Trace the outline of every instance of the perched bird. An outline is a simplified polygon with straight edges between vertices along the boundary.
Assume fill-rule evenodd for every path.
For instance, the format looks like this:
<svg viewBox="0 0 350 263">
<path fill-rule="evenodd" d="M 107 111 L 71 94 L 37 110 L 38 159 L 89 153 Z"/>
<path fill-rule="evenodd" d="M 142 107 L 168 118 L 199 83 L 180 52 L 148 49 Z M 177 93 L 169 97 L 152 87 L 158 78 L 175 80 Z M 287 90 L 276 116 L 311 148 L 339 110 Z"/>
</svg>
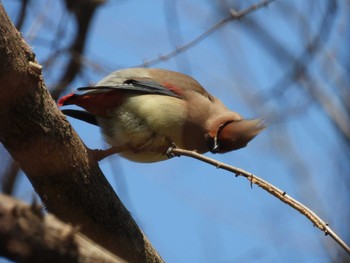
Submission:
<svg viewBox="0 0 350 263">
<path fill-rule="evenodd" d="M 74 104 L 85 109 L 87 111 L 71 110 L 62 110 L 66 115 L 100 126 L 105 140 L 112 148 L 105 151 L 104 157 L 116 152 L 130 160 L 138 162 L 154 162 L 167 159 L 167 151 L 169 147 L 174 146 L 203 153 L 210 151 L 214 153 L 223 153 L 245 147 L 265 126 L 260 119 L 247 120 L 237 113 L 227 109 L 221 101 L 207 92 L 198 82 L 189 76 L 176 72 L 160 69 L 131 68 L 113 72 L 99 82 L 93 87 L 86 87 L 78 88 L 78 93 L 72 93 L 61 98 L 58 102 L 59 106 L 70 105 Z"/>
</svg>

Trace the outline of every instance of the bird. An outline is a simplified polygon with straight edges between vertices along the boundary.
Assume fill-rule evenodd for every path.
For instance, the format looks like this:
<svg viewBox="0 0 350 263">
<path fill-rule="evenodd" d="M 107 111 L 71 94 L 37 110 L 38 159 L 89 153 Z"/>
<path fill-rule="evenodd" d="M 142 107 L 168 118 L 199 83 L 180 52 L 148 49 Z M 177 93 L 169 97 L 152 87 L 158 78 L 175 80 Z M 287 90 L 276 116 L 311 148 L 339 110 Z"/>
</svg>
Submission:
<svg viewBox="0 0 350 263">
<path fill-rule="evenodd" d="M 239 114 L 230 110 L 218 99 L 205 90 L 200 83 L 190 76 L 177 72 L 163 69 L 147 68 L 128 68 L 112 72 L 94 86 L 80 87 L 76 91 L 64 96 L 58 100 L 58 106 L 77 105 L 85 110 L 67 109 L 61 111 L 66 115 L 100 127 L 104 140 L 112 147 L 104 150 L 99 150 L 101 154 L 99 160 L 116 153 L 131 161 L 146 163 L 162 161 L 169 158 L 167 151 L 170 147 L 176 147 L 197 152 L 203 154 L 208 152 L 217 153 L 225 153 L 242 148 L 265 128 L 265 122 L 260 119 L 245 119 Z"/>
</svg>

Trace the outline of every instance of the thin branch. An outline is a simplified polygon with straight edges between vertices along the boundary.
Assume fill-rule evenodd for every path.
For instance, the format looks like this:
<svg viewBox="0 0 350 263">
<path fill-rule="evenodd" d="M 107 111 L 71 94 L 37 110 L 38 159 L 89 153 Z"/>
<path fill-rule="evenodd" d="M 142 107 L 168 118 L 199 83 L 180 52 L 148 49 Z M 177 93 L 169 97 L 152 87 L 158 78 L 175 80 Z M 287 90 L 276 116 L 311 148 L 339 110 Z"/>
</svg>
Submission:
<svg viewBox="0 0 350 263">
<path fill-rule="evenodd" d="M 75 78 L 80 71 L 81 71 L 82 63 L 80 54 L 84 53 L 86 45 L 86 41 L 93 18 L 96 13 L 98 7 L 102 5 L 105 1 L 104 0 L 86 1 L 79 1 L 65 0 L 68 9 L 75 15 L 77 25 L 77 29 L 75 38 L 69 48 L 70 53 L 70 57 L 65 70 L 60 79 L 58 84 L 50 90 L 51 96 L 55 99 L 57 99 L 61 93 Z"/>
<path fill-rule="evenodd" d="M 264 98 L 269 101 L 285 93 L 287 90 L 286 86 L 291 87 L 295 82 L 303 73 L 308 71 L 309 66 L 317 57 L 324 47 L 321 42 L 326 43 L 334 29 L 334 25 L 336 18 L 335 14 L 337 11 L 337 4 L 333 1 L 329 1 L 325 13 L 322 17 L 321 22 L 318 26 L 318 30 L 314 35 L 311 31 L 311 29 L 307 31 L 307 36 L 311 39 L 307 40 L 305 48 L 297 58 L 293 58 L 292 53 L 285 48 L 282 43 L 276 43 L 271 46 L 271 41 L 272 37 L 264 38 L 269 41 L 265 43 L 266 50 L 270 52 L 272 56 L 276 56 L 276 50 L 280 50 L 286 55 L 287 53 L 289 58 L 293 63 L 292 67 L 287 69 L 283 75 L 273 86 L 269 88 L 270 91 Z M 258 24 L 253 24 L 249 26 L 255 30 L 252 33 L 256 36 L 265 36 L 270 33 L 265 31 L 257 34 L 256 30 L 257 28 L 261 29 Z M 306 27 L 306 21 L 303 26 Z M 286 65 L 285 61 L 282 65 Z M 245 25 L 249 25 L 246 22 Z"/>
<path fill-rule="evenodd" d="M 339 133 L 344 140 L 344 141 L 350 148 L 350 117 L 347 113 L 342 104 L 337 103 L 335 96 L 335 94 L 331 92 L 327 92 L 326 89 L 321 81 L 317 81 L 317 79 L 312 77 L 313 76 L 305 74 L 305 78 L 300 77 L 298 80 L 302 85 L 301 85 L 305 90 L 309 92 L 310 96 L 320 105 L 322 109 L 336 128 Z"/>
<path fill-rule="evenodd" d="M 19 175 L 20 169 L 19 164 L 15 161 L 12 159 L 10 159 L 7 169 L 1 177 L 2 182 L 1 183 L 1 191 L 6 194 L 11 195 L 13 192 L 17 177 Z"/>
<path fill-rule="evenodd" d="M 210 158 L 200 154 L 194 151 L 190 151 L 182 149 L 176 148 L 169 148 L 167 154 L 171 155 L 180 156 L 182 155 L 194 158 L 201 161 L 214 165 L 216 168 L 220 168 L 233 173 L 237 176 L 242 176 L 246 178 L 250 181 L 251 187 L 254 184 L 260 187 L 269 193 L 273 195 L 283 202 L 287 204 L 302 214 L 306 217 L 318 228 L 326 234 L 324 235 L 330 235 L 350 256 L 350 247 L 329 227 L 328 223 L 325 222 L 317 215 L 310 209 L 301 203 L 290 196 L 286 194 L 286 192 L 282 190 L 262 179 L 251 173 L 239 168 L 232 166 L 226 164 Z"/>
<path fill-rule="evenodd" d="M 265 0 L 256 4 L 254 4 L 247 8 L 243 10 L 239 11 L 237 11 L 232 8 L 231 8 L 230 12 L 234 20 L 235 19 L 239 19 L 246 15 L 263 7 L 269 6 L 268 5 L 272 2 L 276 0 Z"/>
<path fill-rule="evenodd" d="M 186 51 L 196 45 L 203 40 L 213 33 L 228 22 L 235 20 L 238 20 L 242 18 L 246 15 L 263 7 L 265 7 L 275 0 L 264 0 L 245 9 L 240 11 L 236 11 L 233 9 L 230 10 L 230 15 L 215 24 L 207 30 L 186 44 L 182 46 L 176 47 L 177 48 L 168 54 L 162 55 L 157 58 L 151 60 L 145 61 L 141 64 L 134 67 L 149 67 L 160 62 L 168 60 L 173 57 L 177 55 Z"/>
<path fill-rule="evenodd" d="M 21 6 L 18 17 L 18 21 L 16 23 L 16 27 L 19 31 L 21 30 L 25 20 L 27 14 L 27 10 L 29 3 L 30 0 L 25 0 L 21 1 Z"/>
</svg>

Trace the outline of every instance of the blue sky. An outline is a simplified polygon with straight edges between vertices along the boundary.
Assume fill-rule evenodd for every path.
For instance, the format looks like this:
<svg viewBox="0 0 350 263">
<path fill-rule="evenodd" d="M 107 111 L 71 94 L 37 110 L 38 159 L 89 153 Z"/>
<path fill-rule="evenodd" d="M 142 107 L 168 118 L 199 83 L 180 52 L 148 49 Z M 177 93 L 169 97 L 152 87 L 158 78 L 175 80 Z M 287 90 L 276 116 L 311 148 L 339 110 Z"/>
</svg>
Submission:
<svg viewBox="0 0 350 263">
<path fill-rule="evenodd" d="M 312 39 L 323 17 L 318 14 L 326 11 L 326 1 L 311 5 L 301 1 L 277 1 L 267 7 L 252 13 L 240 21 L 232 21 L 186 52 L 153 66 L 183 72 L 194 77 L 210 92 L 220 99 L 230 108 L 249 118 L 261 117 L 269 121 L 269 127 L 244 149 L 222 155 L 207 155 L 223 162 L 245 169 L 272 183 L 309 207 L 326 221 L 342 236 L 348 235 L 348 209 L 344 209 L 344 198 L 349 195 L 347 185 L 342 183 L 342 173 L 346 172 L 348 159 L 343 154 L 341 140 L 321 108 L 296 85 L 281 86 L 285 91 L 280 95 L 273 95 L 272 89 L 293 65 L 293 59 L 302 54 L 306 40 Z M 317 229 L 305 217 L 257 187 L 251 188 L 246 180 L 187 157 L 174 158 L 160 163 L 138 164 L 114 156 L 100 162 L 102 170 L 141 228 L 166 262 L 331 262 L 330 256 L 336 252 L 337 244 Z M 179 0 L 170 5 L 167 1 L 115 1 L 109 1 L 98 10 L 89 35 L 85 55 L 89 62 L 67 91 L 96 82 L 109 72 L 122 68 L 132 67 L 170 52 L 199 35 L 229 14 L 217 1 L 195 0 L 191 1 Z M 54 41 L 59 46 L 65 47 L 71 39 L 70 33 L 74 31 L 74 22 L 71 15 L 64 13 L 59 1 L 41 1 L 44 4 L 31 7 L 27 25 L 23 29 L 23 34 L 35 52 L 40 63 L 47 58 Z M 89 148 L 106 148 L 97 128 L 69 118 L 73 126 Z M 264 46 L 245 23 L 249 23 L 251 19 L 266 30 L 285 50 L 270 50 L 271 46 Z M 52 68 L 44 68 L 44 77 L 49 88 L 56 83 L 66 59 L 63 55 Z M 331 91 L 337 88 L 327 76 L 320 76 L 321 63 L 328 63 L 320 56 L 312 63 L 309 71 Z M 16 196 L 25 200 L 31 200 L 33 191 L 25 176 L 21 177 L 16 189 Z M 335 30 L 324 45 L 330 52 L 340 41 L 339 32 Z M 10 1 L 3 1 L 6 9 L 12 18 L 16 19 L 18 3 Z M 51 32 L 59 26 L 62 16 L 65 34 L 57 40 Z M 339 30 L 345 11 L 340 8 L 336 21 Z M 254 1 L 230 1 L 240 3 L 242 8 L 248 7 Z M 335 60 L 342 56 L 342 46 L 338 47 Z M 304 25 L 303 17 L 309 17 L 308 28 Z M 40 23 L 40 15 L 49 22 Z M 101 65 L 97 71 L 91 64 Z M 282 12 L 287 6 L 292 12 Z"/>
</svg>

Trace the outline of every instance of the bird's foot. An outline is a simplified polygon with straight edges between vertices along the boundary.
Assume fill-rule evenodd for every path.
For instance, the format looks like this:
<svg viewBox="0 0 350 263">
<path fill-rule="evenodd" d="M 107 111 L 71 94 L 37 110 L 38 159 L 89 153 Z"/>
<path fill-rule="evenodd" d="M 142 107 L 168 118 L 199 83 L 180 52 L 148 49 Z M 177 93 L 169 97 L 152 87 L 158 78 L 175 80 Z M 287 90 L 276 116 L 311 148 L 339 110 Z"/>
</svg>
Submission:
<svg viewBox="0 0 350 263">
<path fill-rule="evenodd" d="M 176 144 L 175 143 L 171 143 L 171 146 L 167 149 L 166 154 L 169 159 L 177 156 L 178 158 L 178 155 L 177 155 L 171 151 L 175 148 L 178 148 Z"/>
<path fill-rule="evenodd" d="M 113 154 L 115 154 L 121 152 L 121 149 L 118 147 L 111 147 L 111 148 L 103 150 L 101 149 L 89 149 L 91 153 L 96 161 L 100 161 L 105 158 Z"/>
</svg>

